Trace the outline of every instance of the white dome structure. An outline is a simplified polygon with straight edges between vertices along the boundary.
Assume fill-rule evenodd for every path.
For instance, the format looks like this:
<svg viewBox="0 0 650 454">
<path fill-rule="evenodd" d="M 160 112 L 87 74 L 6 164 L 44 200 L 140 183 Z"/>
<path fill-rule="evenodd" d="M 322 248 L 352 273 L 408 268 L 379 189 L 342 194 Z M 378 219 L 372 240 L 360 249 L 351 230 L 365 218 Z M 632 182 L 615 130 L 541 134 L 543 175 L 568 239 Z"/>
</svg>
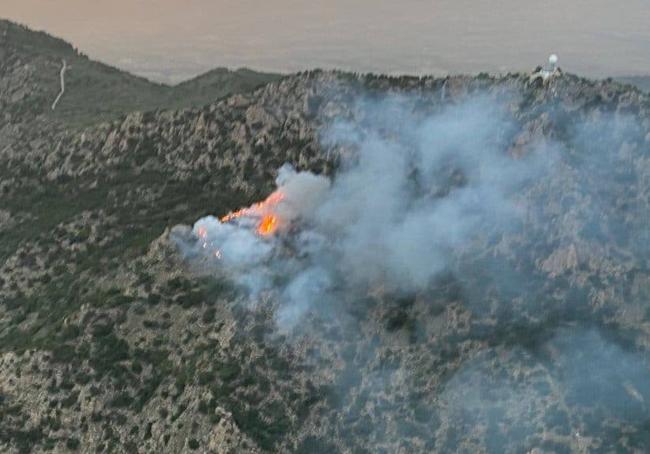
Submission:
<svg viewBox="0 0 650 454">
<path fill-rule="evenodd" d="M 548 65 L 544 66 L 537 67 L 535 71 L 531 75 L 529 79 L 529 83 L 540 83 L 544 86 L 548 84 L 550 80 L 551 80 L 562 75 L 562 71 L 558 66 L 558 56 L 555 54 L 551 54 L 548 59 Z"/>
</svg>

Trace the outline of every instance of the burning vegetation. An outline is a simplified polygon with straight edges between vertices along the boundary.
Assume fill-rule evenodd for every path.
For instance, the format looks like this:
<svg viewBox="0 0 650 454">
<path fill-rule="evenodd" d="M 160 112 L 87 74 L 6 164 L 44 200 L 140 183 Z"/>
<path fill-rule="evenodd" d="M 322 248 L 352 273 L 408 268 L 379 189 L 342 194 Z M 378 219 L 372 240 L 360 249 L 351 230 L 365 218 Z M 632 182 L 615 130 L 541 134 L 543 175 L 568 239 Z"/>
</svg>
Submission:
<svg viewBox="0 0 650 454">
<path fill-rule="evenodd" d="M 387 99 L 372 111 L 389 113 L 369 125 L 334 125 L 327 134 L 333 143 L 347 144 L 350 159 L 343 163 L 333 179 L 307 171 L 297 171 L 287 163 L 279 169 L 275 191 L 265 200 L 221 217 L 207 216 L 197 221 L 190 236 L 177 237 L 185 256 L 200 258 L 246 290 L 253 303 L 272 296 L 281 306 L 275 314 L 278 324 L 291 330 L 307 312 L 337 298 L 332 292 L 366 293 L 380 287 L 389 292 L 412 294 L 427 288 L 432 280 L 447 267 L 456 252 L 465 248 L 479 237 L 498 232 L 515 223 L 516 188 L 534 175 L 541 174 L 551 161 L 550 154 L 533 153 L 514 161 L 505 151 L 511 142 L 511 120 L 501 106 L 479 97 L 430 118 L 420 118 L 406 110 L 401 99 Z M 449 185 L 449 170 L 467 177 L 463 185 Z"/>
<path fill-rule="evenodd" d="M 256 230 L 259 235 L 266 236 L 275 234 L 281 224 L 281 220 L 276 211 L 276 206 L 285 199 L 284 193 L 277 191 L 268 196 L 266 200 L 254 204 L 250 207 L 244 208 L 226 215 L 219 220 L 224 224 L 243 217 L 259 219 Z"/>
</svg>

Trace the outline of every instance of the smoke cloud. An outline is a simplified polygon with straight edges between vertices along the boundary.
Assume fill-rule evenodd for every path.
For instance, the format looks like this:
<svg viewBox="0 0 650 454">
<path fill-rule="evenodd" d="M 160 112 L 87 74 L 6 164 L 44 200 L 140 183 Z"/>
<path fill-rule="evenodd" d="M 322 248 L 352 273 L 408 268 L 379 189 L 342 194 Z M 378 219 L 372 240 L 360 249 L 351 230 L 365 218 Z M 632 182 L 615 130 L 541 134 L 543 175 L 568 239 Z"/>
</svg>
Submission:
<svg viewBox="0 0 650 454">
<path fill-rule="evenodd" d="M 205 265 L 235 281 L 253 302 L 270 302 L 279 331 L 299 331 L 311 314 L 356 318 L 330 336 L 320 332 L 314 335 L 325 347 L 311 359 L 337 358 L 342 368 L 321 362 L 328 376 L 337 417 L 326 423 L 352 445 L 366 442 L 395 452 L 403 439 L 414 437 L 422 441 L 421 452 L 526 452 L 537 449 L 561 452 L 567 445 L 579 452 L 616 450 L 624 438 L 632 448 L 647 445 L 650 391 L 647 357 L 640 349 L 616 340 L 617 324 L 645 310 L 648 298 L 647 176 L 646 132 L 633 116 L 601 112 L 588 119 L 581 112 L 570 118 L 556 105 L 544 105 L 531 123 L 547 130 L 527 136 L 521 149 L 522 126 L 508 103 L 476 95 L 456 104 L 422 107 L 418 97 L 391 95 L 379 99 L 359 98 L 349 120 L 340 120 L 321 131 L 323 149 L 339 152 L 337 169 L 330 178 L 285 166 L 278 170 L 277 189 L 268 200 L 224 221 L 209 216 L 198 221 L 190 232 L 174 231 L 174 239 L 191 262 Z M 279 217 L 273 235 L 261 235 L 255 230 L 270 212 Z M 356 310 L 338 310 L 356 304 Z"/>
<path fill-rule="evenodd" d="M 625 348 L 593 328 L 575 326 L 560 329 L 534 351 L 518 347 L 506 350 L 502 347 L 485 349 L 480 355 L 464 364 L 446 384 L 440 396 L 444 416 L 456 422 L 459 432 L 443 434 L 445 438 L 463 435 L 477 427 L 485 427 L 483 432 L 475 434 L 496 452 L 526 452 L 537 446 L 553 447 L 552 439 L 569 440 L 574 449 L 588 452 L 598 447 L 604 450 L 616 450 L 622 433 L 626 431 L 631 434 L 644 433 L 650 414 L 647 405 L 650 394 L 649 369 L 644 355 Z M 546 439 L 539 436 L 548 433 Z"/>
<path fill-rule="evenodd" d="M 224 222 L 210 216 L 199 220 L 192 228 L 196 241 L 177 240 L 188 256 L 210 257 L 213 264 L 248 290 L 253 297 L 274 293 L 281 300 L 277 320 L 281 327 L 291 329 L 310 308 L 325 304 L 336 289 L 362 293 L 374 288 L 397 293 L 412 293 L 424 290 L 435 276 L 448 267 L 455 254 L 477 241 L 514 227 L 518 216 L 517 188 L 550 167 L 552 152 L 540 149 L 516 160 L 508 152 L 516 127 L 504 106 L 481 96 L 426 116 L 413 109 L 413 98 L 394 96 L 379 100 L 358 102 L 358 120 L 333 124 L 323 134 L 324 146 L 344 149 L 339 169 L 332 179 L 284 166 L 278 172 L 276 193 L 269 198 L 268 206 L 253 208 L 244 216 Z M 255 233 L 255 226 L 268 210 L 278 217 L 278 232 L 264 237 Z"/>
</svg>

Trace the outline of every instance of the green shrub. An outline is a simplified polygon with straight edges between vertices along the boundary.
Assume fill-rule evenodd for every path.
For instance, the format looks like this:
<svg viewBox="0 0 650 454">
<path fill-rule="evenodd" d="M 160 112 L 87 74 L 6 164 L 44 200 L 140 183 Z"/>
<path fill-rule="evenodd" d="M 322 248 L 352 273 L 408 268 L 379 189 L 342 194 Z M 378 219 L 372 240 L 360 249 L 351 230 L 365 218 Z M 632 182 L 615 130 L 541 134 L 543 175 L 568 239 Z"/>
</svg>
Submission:
<svg viewBox="0 0 650 454">
<path fill-rule="evenodd" d="M 216 310 L 214 307 L 208 307 L 204 312 L 202 316 L 202 319 L 203 323 L 208 324 L 212 323 L 215 320 Z"/>
<path fill-rule="evenodd" d="M 79 440 L 75 438 L 68 438 L 66 441 L 66 447 L 71 450 L 75 451 L 79 448 L 80 444 Z"/>
<path fill-rule="evenodd" d="M 112 399 L 111 404 L 112 407 L 122 408 L 126 408 L 130 406 L 133 400 L 128 392 L 120 392 Z"/>
<path fill-rule="evenodd" d="M 227 383 L 235 379 L 240 374 L 241 370 L 240 366 L 236 363 L 230 363 L 222 365 L 218 372 L 221 380 Z"/>
</svg>

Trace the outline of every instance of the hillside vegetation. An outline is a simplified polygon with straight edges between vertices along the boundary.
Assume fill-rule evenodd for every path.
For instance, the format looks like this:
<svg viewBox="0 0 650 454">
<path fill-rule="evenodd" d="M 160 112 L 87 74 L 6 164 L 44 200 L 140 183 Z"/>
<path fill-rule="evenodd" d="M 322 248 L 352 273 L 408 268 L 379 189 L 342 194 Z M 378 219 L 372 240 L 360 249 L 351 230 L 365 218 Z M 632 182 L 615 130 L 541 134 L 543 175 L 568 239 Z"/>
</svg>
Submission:
<svg viewBox="0 0 650 454">
<path fill-rule="evenodd" d="M 619 77 L 615 79 L 621 82 L 632 85 L 646 92 L 650 92 L 650 76 L 632 76 L 628 77 Z"/>
<path fill-rule="evenodd" d="M 0 113 L 0 452 L 247 452 L 353 453 L 490 452 L 644 452 L 650 443 L 650 247 L 646 222 L 650 213 L 650 97 L 639 90 L 611 81 L 591 81 L 568 73 L 543 85 L 530 85 L 528 73 L 500 76 L 404 77 L 311 71 L 284 77 L 255 89 L 184 109 L 123 113 L 135 102 L 140 109 L 167 88 L 90 61 L 61 41 L 3 22 Z M 515 188 L 519 220 L 496 234 L 487 231 L 462 247 L 451 265 L 420 291 L 401 294 L 374 288 L 371 293 L 340 293 L 331 313 L 307 313 L 297 337 L 278 331 L 274 316 L 278 302 L 254 304 L 226 277 L 191 267 L 170 239 L 172 229 L 210 213 L 219 216 L 267 197 L 282 163 L 336 178 L 346 147 L 324 141 L 322 131 L 345 120 L 389 142 L 401 138 L 400 117 L 384 128 L 372 129 L 375 101 L 388 98 L 423 119 L 477 97 L 504 106 L 512 121 L 500 130 L 507 158 L 516 161 L 542 150 L 541 164 L 553 162 L 553 172 L 536 173 Z M 247 71 L 231 73 L 219 70 L 174 88 L 196 104 L 223 83 L 242 90 L 233 73 L 257 85 L 263 80 Z M 438 170 L 440 187 L 410 187 L 443 203 L 471 180 L 451 164 Z M 70 95 L 53 114 L 47 110 L 58 89 L 59 58 L 70 58 Z M 108 107 L 89 106 L 76 92 L 99 90 Z M 367 192 L 385 183 L 379 173 Z M 128 100 L 129 90 L 150 93 Z M 472 141 L 475 130 L 457 132 Z M 449 127 L 437 132 L 444 143 Z"/>
<path fill-rule="evenodd" d="M 152 82 L 90 59 L 66 42 L 42 32 L 33 32 L 25 27 L 0 19 L 0 93 L 3 99 L 11 99 L 11 105 L 7 106 L 13 112 L 29 112 L 33 114 L 41 114 L 70 126 L 82 126 L 114 119 L 129 112 L 201 106 L 231 94 L 249 91 L 279 78 L 278 74 L 262 73 L 244 69 L 235 70 L 217 69 L 175 86 L 169 86 Z M 65 75 L 66 91 L 54 113 L 50 108 L 60 89 L 60 71 L 63 59 L 67 61 L 68 69 Z"/>
</svg>

